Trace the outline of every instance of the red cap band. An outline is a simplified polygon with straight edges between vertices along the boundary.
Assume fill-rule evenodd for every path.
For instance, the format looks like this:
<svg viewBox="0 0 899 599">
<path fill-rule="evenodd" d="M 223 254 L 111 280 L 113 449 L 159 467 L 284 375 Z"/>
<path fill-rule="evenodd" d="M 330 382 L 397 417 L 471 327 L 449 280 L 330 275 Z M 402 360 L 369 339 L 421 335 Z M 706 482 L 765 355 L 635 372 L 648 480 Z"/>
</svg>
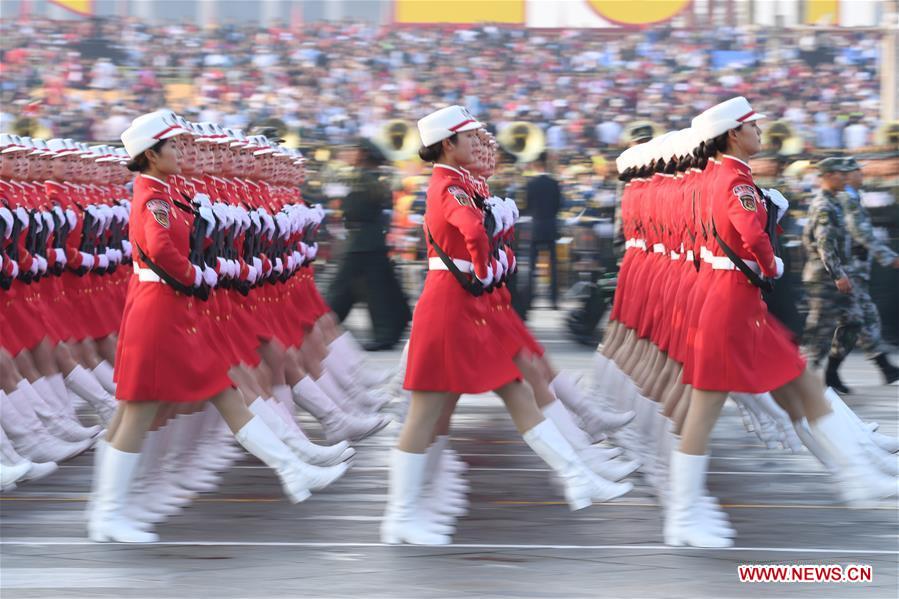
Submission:
<svg viewBox="0 0 899 599">
<path fill-rule="evenodd" d="M 455 132 L 459 130 L 462 127 L 470 123 L 472 123 L 476 121 L 473 119 L 468 119 L 458 124 L 453 127 L 449 128 L 450 131 Z"/>
</svg>

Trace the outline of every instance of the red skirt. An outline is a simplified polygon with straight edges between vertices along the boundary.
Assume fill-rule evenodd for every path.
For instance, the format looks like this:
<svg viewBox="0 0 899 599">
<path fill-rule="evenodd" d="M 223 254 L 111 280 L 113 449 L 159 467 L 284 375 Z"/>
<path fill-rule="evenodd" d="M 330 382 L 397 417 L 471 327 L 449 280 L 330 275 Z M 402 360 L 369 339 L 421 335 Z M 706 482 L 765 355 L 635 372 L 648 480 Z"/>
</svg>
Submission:
<svg viewBox="0 0 899 599">
<path fill-rule="evenodd" d="M 610 321 L 620 321 L 622 318 L 623 307 L 627 301 L 628 290 L 637 254 L 643 252 L 636 248 L 628 248 L 622 261 L 617 277 L 616 286 L 611 313 L 609 317 Z"/>
<path fill-rule="evenodd" d="M 682 380 L 683 384 L 692 384 L 695 361 L 695 340 L 703 305 L 707 297 L 708 290 L 712 282 L 713 272 L 710 265 L 703 261 L 700 266 L 696 282 L 688 299 L 685 324 L 686 328 L 686 343 L 684 366 Z"/>
<path fill-rule="evenodd" d="M 637 257 L 628 282 L 627 300 L 623 307 L 622 320 L 629 329 L 638 329 L 641 317 L 648 295 L 648 278 L 651 267 L 651 254 L 641 252 Z"/>
<path fill-rule="evenodd" d="M 131 282 L 119 334 L 115 370 L 118 399 L 126 401 L 160 401 L 168 403 L 185 403 L 206 400 L 233 386 L 227 372 L 229 366 L 222 358 L 221 353 L 208 347 L 208 336 L 201 331 L 203 324 L 198 314 L 197 300 L 177 293 L 169 286 L 161 283 Z"/>
<path fill-rule="evenodd" d="M 489 303 L 485 296 L 475 297 L 465 291 L 449 271 L 429 271 L 422 294 L 414 310 L 404 387 L 408 390 L 475 394 L 495 390 L 522 377 L 502 343 L 497 339 Z"/>
<path fill-rule="evenodd" d="M 15 355 L 23 350 L 35 348 L 48 334 L 39 315 L 42 308 L 37 306 L 38 298 L 30 286 L 18 280 L 14 280 L 9 290 L 4 291 L 5 301 L 4 311 L 9 326 L 17 339 L 17 344 L 21 347 L 12 355 Z"/>
<path fill-rule="evenodd" d="M 740 271 L 712 271 L 712 283 L 700 315 L 695 342 L 693 380 L 693 387 L 702 390 L 753 393 L 762 393 L 774 390 L 795 379 L 805 370 L 806 364 L 788 330 L 769 313 L 760 292 Z"/>
<path fill-rule="evenodd" d="M 671 336 L 669 346 L 669 355 L 678 363 L 683 364 L 685 360 L 687 329 L 686 319 L 688 306 L 692 290 L 697 280 L 698 273 L 692 260 L 687 260 L 682 265 L 680 279 L 673 303 Z"/>
<path fill-rule="evenodd" d="M 15 331 L 11 326 L 7 317 L 9 313 L 8 310 L 10 299 L 7 295 L 9 291 L 2 291 L 4 295 L 0 296 L 0 307 L 3 307 L 0 311 L 0 346 L 12 356 L 15 356 L 23 350 L 24 346 Z"/>
</svg>

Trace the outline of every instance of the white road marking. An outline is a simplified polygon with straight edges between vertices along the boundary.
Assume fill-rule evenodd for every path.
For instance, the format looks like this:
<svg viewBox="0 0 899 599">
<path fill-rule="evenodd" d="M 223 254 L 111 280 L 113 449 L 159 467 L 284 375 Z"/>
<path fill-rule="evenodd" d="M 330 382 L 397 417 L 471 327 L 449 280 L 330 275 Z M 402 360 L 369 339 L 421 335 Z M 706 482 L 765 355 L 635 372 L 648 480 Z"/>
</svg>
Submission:
<svg viewBox="0 0 899 599">
<path fill-rule="evenodd" d="M 899 555 L 899 551 L 844 548 L 763 547 L 735 547 L 719 549 L 684 547 L 677 547 L 655 544 L 585 545 L 517 544 L 497 544 L 455 543 L 434 548 L 502 550 L 562 550 L 566 551 L 595 550 L 631 550 L 684 551 L 711 551 L 791 553 L 840 554 L 853 555 Z M 364 548 L 395 547 L 384 543 L 364 542 L 302 542 L 226 541 L 161 541 L 146 546 L 258 547 L 332 548 Z M 21 539 L 11 540 L 0 540 L 0 546 L 100 546 L 101 544 L 82 539 L 30 540 Z M 126 545 L 132 547 L 138 546 L 130 543 L 105 543 L 101 545 Z"/>
</svg>

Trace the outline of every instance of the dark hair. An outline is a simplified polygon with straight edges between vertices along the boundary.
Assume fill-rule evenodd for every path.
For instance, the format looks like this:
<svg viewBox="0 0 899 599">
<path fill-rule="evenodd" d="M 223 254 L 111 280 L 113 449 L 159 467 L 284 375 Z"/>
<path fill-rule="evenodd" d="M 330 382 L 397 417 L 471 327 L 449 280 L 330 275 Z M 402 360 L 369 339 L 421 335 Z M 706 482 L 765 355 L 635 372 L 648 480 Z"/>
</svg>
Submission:
<svg viewBox="0 0 899 599">
<path fill-rule="evenodd" d="M 542 150 L 535 161 L 535 163 L 544 167 L 548 166 L 549 154 L 548 150 Z"/>
<path fill-rule="evenodd" d="M 126 166 L 129 171 L 134 172 L 145 172 L 149 167 L 149 161 L 146 154 L 147 150 L 152 150 L 158 154 L 167 142 L 169 140 L 164 138 L 128 162 Z"/>
<path fill-rule="evenodd" d="M 673 175 L 677 170 L 677 161 L 673 156 L 668 162 L 664 164 L 663 171 L 666 175 L 667 174 Z"/>
<path fill-rule="evenodd" d="M 703 141 L 694 149 L 693 154 L 695 161 L 695 166 L 701 170 L 705 169 L 708 163 L 709 157 L 709 146 L 706 141 Z"/>
<path fill-rule="evenodd" d="M 715 153 L 722 153 L 726 151 L 727 147 L 727 143 L 728 135 L 730 131 L 728 130 L 714 138 L 710 143 Z M 730 130 L 739 130 L 744 126 L 741 123 L 740 125 Z"/>
<path fill-rule="evenodd" d="M 430 163 L 437 162 L 443 153 L 442 144 L 443 140 L 442 140 L 428 146 L 422 146 L 419 150 L 418 154 L 422 161 Z M 458 136 L 455 132 L 454 134 L 447 138 L 453 145 L 457 142 Z"/>
</svg>

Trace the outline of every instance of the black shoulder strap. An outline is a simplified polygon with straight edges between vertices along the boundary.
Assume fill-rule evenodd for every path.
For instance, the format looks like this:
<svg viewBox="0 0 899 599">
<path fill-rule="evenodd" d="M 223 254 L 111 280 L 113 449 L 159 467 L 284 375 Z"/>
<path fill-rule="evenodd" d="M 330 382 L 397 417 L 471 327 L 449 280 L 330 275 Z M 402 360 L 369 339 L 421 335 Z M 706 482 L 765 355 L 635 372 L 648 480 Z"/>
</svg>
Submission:
<svg viewBox="0 0 899 599">
<path fill-rule="evenodd" d="M 724 241 L 718 234 L 713 217 L 712 216 L 711 224 L 713 236 L 725 254 L 733 263 L 750 281 L 754 285 L 768 292 L 772 291 L 774 286 L 772 280 L 760 276 L 747 265 Z"/>
<path fill-rule="evenodd" d="M 208 297 L 208 289 L 206 294 L 198 293 L 199 290 L 182 284 L 160 267 L 153 262 L 146 254 L 139 245 L 135 243 L 134 246 L 137 249 L 139 258 L 147 264 L 148 268 L 158 276 L 162 281 L 170 286 L 176 291 L 188 296 L 192 296 L 205 301 Z"/>
<path fill-rule="evenodd" d="M 476 297 L 483 294 L 484 288 L 480 281 L 475 277 L 469 277 L 460 270 L 453 261 L 442 249 L 433 238 L 426 224 L 425 228 L 428 238 L 428 240 L 442 261 L 464 289 Z"/>
</svg>

